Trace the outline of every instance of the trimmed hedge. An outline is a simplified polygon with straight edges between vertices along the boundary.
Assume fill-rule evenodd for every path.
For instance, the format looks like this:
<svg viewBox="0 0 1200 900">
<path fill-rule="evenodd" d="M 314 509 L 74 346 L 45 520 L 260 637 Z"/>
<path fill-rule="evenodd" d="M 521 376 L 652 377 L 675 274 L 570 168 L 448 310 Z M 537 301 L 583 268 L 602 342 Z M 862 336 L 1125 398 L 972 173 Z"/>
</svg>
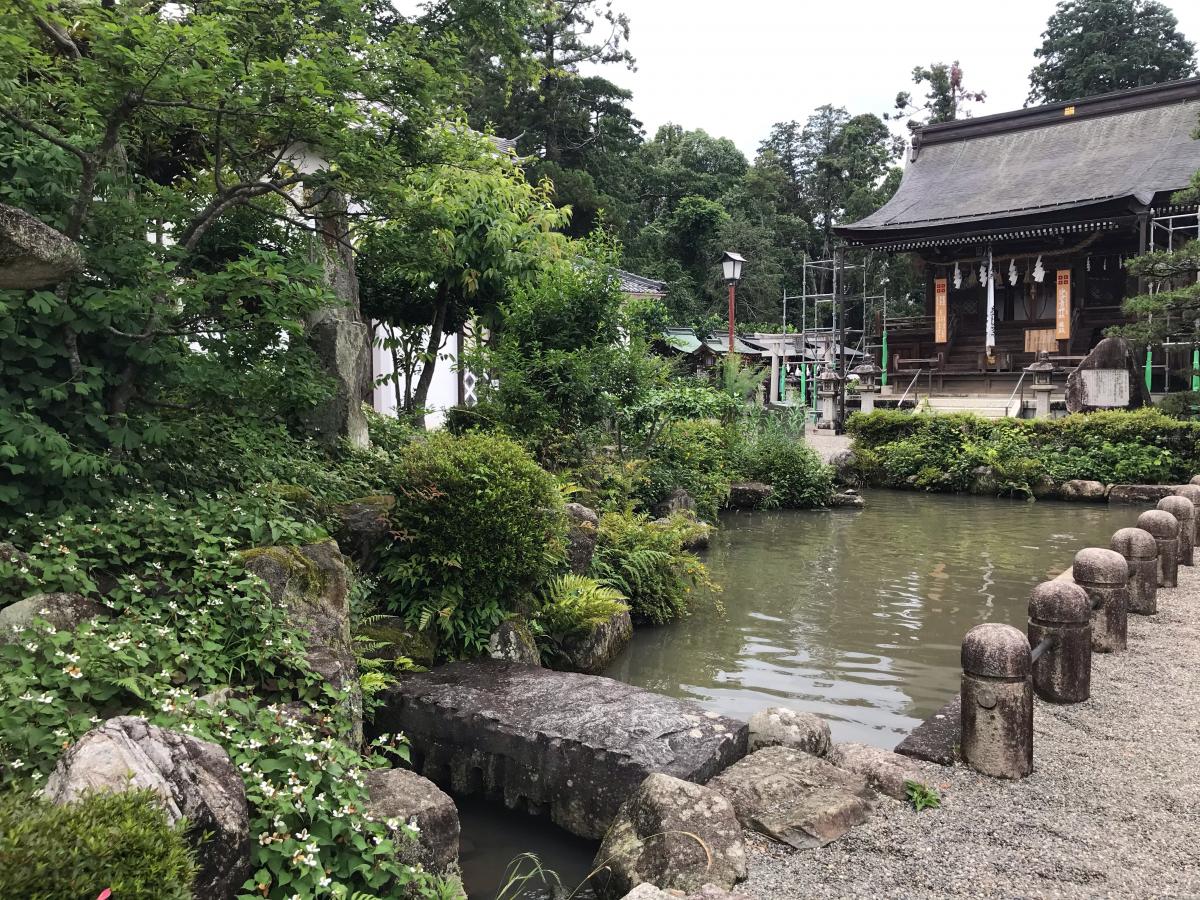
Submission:
<svg viewBox="0 0 1200 900">
<path fill-rule="evenodd" d="M 67 898 L 93 898 L 109 888 L 115 900 L 190 900 L 196 863 L 185 841 L 182 824 L 171 827 L 155 793 L 142 790 L 87 795 L 77 802 L 59 807 L 43 799 L 8 790 L 0 798 L 0 897 L 34 900 L 63 900 Z"/>
<path fill-rule="evenodd" d="M 855 440 L 855 468 L 868 482 L 888 486 L 914 486 L 928 490 L 964 491 L 978 484 L 977 473 L 981 466 L 990 469 L 998 494 L 1030 494 L 1039 478 L 1060 482 L 1078 478 L 1109 483 L 1184 483 L 1200 470 L 1200 422 L 1180 421 L 1152 408 L 1132 412 L 1113 411 L 1074 415 L 1055 420 L 990 420 L 967 414 L 943 415 L 889 411 L 852 415 L 846 427 Z"/>
</svg>

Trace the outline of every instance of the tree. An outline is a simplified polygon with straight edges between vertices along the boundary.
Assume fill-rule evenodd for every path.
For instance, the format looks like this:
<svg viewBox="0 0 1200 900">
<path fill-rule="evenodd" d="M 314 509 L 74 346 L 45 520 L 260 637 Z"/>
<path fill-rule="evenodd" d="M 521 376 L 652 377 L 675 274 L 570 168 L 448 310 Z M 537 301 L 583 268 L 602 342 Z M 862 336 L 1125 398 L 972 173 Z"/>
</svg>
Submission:
<svg viewBox="0 0 1200 900">
<path fill-rule="evenodd" d="M 530 184 L 512 158 L 496 153 L 489 141 L 479 139 L 474 142 L 457 141 L 462 157 L 433 166 L 418 168 L 397 182 L 372 210 L 383 221 L 364 242 L 360 270 L 364 312 L 385 324 L 395 345 L 389 347 L 397 364 L 396 377 L 407 375 L 400 409 L 415 417 L 424 410 L 444 337 L 475 315 L 495 307 L 515 284 L 530 276 L 561 249 L 562 237 L 553 230 L 566 223 L 566 214 L 553 205 L 550 183 Z M 418 352 L 412 345 L 418 335 L 424 335 L 425 346 Z"/>
<path fill-rule="evenodd" d="M 819 254 L 827 257 L 833 250 L 833 226 L 843 220 L 850 198 L 860 191 L 877 186 L 888 172 L 901 149 L 881 118 L 871 113 L 851 117 L 845 109 L 825 105 L 818 108 L 808 119 L 801 133 L 799 149 L 800 168 L 814 227 L 820 234 Z"/>
<path fill-rule="evenodd" d="M 1149 253 L 1128 262 L 1129 274 L 1148 281 L 1149 291 L 1124 301 L 1125 313 L 1138 317 L 1134 324 L 1120 328 L 1120 332 L 1140 344 L 1160 345 L 1168 339 L 1185 340 L 1200 343 L 1200 239 L 1186 243 L 1177 250 Z M 1173 202 L 1194 204 L 1200 201 L 1200 171 L 1193 176 L 1191 187 L 1173 196 Z"/>
<path fill-rule="evenodd" d="M 142 445 L 164 440 L 172 416 L 206 406 L 289 422 L 329 391 L 306 341 L 307 316 L 338 301 L 322 271 L 323 252 L 351 248 L 355 224 L 383 207 L 394 174 L 434 166 L 468 136 L 440 128 L 459 96 L 457 37 L 434 35 L 403 19 L 383 0 L 293 0 L 272 4 L 178 3 L 78 3 L 31 0 L 0 7 L 0 195 L 58 229 L 83 247 L 85 269 L 50 292 L 0 292 L 0 339 L 5 347 L 0 388 L 0 444 L 7 476 L 0 499 L 27 490 L 30 505 L 72 493 L 81 502 L 124 473 L 124 460 Z M 356 214 L 330 217 L 326 203 L 344 197 Z"/>
<path fill-rule="evenodd" d="M 912 79 L 914 84 L 928 86 L 919 105 L 914 102 L 912 92 L 898 92 L 895 102 L 895 110 L 890 116 L 895 119 L 910 116 L 907 125 L 910 131 L 922 126 L 952 121 L 971 116 L 967 104 L 985 102 L 987 92 L 967 90 L 963 81 L 963 71 L 957 59 L 952 64 L 934 63 L 927 67 L 918 66 L 913 68 Z"/>
<path fill-rule="evenodd" d="M 1196 73 L 1195 46 L 1179 32 L 1177 19 L 1167 6 L 1155 0 L 1061 0 L 1048 21 L 1041 48 L 1035 49 L 1035 56 L 1041 60 L 1030 73 L 1029 103 L 1059 102 L 1188 77 Z"/>
</svg>

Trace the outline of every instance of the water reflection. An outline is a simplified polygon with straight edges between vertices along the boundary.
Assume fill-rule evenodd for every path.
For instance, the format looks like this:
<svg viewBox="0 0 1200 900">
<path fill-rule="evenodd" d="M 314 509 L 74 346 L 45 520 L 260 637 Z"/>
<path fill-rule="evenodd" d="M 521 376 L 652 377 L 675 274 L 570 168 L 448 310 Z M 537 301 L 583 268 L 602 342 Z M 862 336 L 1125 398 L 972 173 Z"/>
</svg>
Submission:
<svg viewBox="0 0 1200 900">
<path fill-rule="evenodd" d="M 735 513 L 725 518 L 707 558 L 715 580 L 723 586 L 724 616 L 703 611 L 684 622 L 658 629 L 642 628 L 606 675 L 660 692 L 692 699 L 709 708 L 744 719 L 763 706 L 782 702 L 828 718 L 836 738 L 890 747 L 920 721 L 940 707 L 958 689 L 960 640 L 969 627 L 988 620 L 1024 626 L 1027 597 L 1032 585 L 1065 569 L 1078 549 L 1091 545 L 1106 546 L 1113 530 L 1132 523 L 1131 508 L 1013 501 L 894 492 L 872 492 L 863 511 Z"/>
</svg>

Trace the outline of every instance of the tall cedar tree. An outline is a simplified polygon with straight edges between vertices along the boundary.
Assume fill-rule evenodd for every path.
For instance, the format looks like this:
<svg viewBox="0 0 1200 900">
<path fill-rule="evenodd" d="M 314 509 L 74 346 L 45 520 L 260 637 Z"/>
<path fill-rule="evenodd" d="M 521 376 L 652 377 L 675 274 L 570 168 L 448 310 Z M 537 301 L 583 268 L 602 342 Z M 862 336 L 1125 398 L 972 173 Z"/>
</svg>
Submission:
<svg viewBox="0 0 1200 900">
<path fill-rule="evenodd" d="M 1029 103 L 1047 103 L 1064 101 L 1188 77 L 1196 73 L 1196 46 L 1179 32 L 1177 18 L 1167 6 L 1155 0 L 1065 0 L 1059 3 L 1048 21 L 1042 45 L 1033 52 L 1040 61 L 1030 73 Z"/>
</svg>

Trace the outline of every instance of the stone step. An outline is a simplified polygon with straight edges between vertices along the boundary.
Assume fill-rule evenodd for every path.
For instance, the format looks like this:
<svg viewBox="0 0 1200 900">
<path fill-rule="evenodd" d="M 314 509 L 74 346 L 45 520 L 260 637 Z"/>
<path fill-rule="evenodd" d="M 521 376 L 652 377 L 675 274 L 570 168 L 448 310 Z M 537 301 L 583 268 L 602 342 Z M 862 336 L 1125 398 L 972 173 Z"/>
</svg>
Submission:
<svg viewBox="0 0 1200 900">
<path fill-rule="evenodd" d="M 489 796 L 514 809 L 548 816 L 555 824 L 581 837 L 602 838 L 621 804 L 653 772 L 702 784 L 746 754 L 748 725 L 707 711 L 695 705 L 598 676 L 559 672 L 512 662 L 485 659 L 449 664 L 424 673 L 410 674 L 385 692 L 371 729 L 374 734 L 403 732 L 411 742 L 413 768 L 453 794 Z"/>
</svg>

